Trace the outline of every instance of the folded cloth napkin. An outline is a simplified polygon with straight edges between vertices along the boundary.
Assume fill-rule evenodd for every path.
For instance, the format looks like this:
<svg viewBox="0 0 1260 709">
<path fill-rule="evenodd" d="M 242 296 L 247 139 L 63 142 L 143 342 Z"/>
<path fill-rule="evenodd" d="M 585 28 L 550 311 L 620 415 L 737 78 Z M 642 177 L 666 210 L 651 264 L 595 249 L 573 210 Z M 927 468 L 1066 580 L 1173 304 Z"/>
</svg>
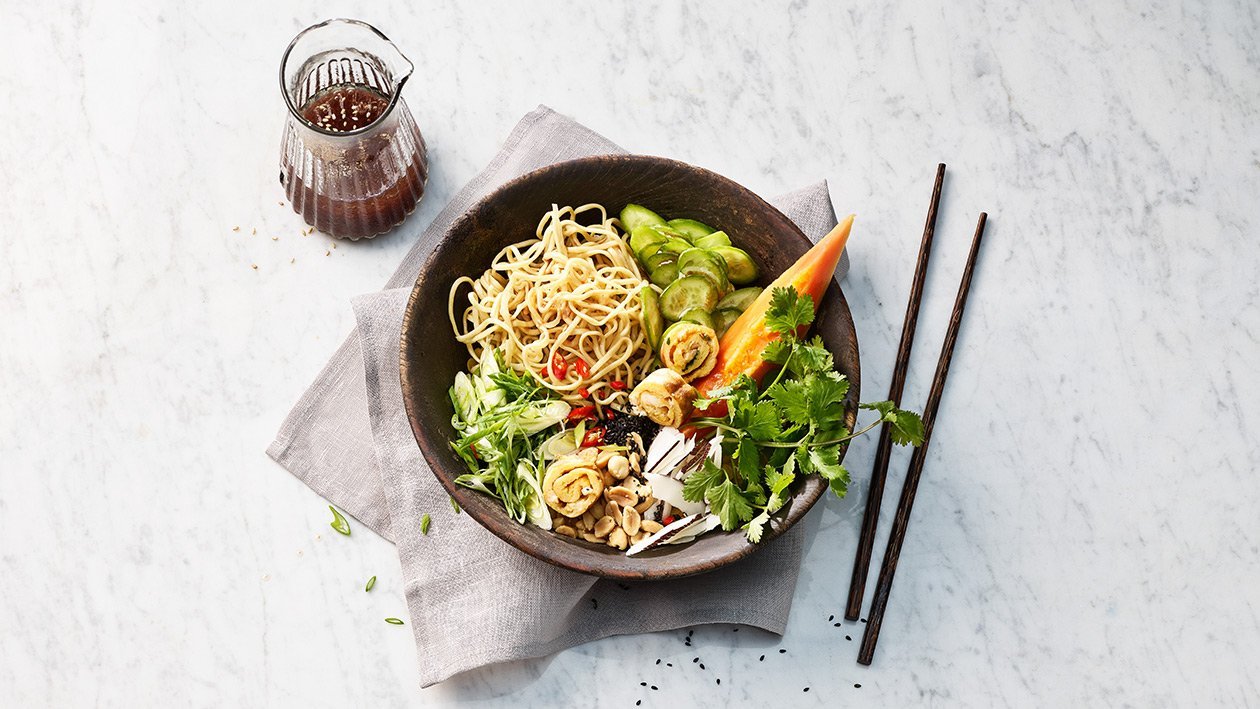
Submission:
<svg viewBox="0 0 1260 709">
<path fill-rule="evenodd" d="M 701 576 L 663 582 L 623 583 L 603 580 L 550 566 L 514 549 L 450 506 L 448 496 L 429 470 L 410 431 L 402 400 L 398 362 L 401 324 L 409 290 L 424 259 L 454 220 L 476 201 L 506 181 L 543 166 L 576 157 L 626 152 L 602 137 L 543 106 L 523 118 L 489 166 L 460 191 L 421 236 L 382 292 L 354 299 L 357 327 L 288 416 L 267 454 L 316 491 L 398 546 L 412 628 L 417 642 L 422 685 L 429 686 L 462 671 L 492 663 L 541 656 L 597 638 L 719 622 L 747 624 L 781 634 L 784 629 L 799 568 L 804 531 L 798 526 L 741 562 Z M 771 201 L 815 240 L 837 223 L 824 181 Z M 420 533 L 421 518 L 427 513 L 433 521 L 429 535 Z M 434 329 L 446 327 L 444 318 L 436 318 Z M 758 587 L 756 598 L 740 590 Z"/>
</svg>

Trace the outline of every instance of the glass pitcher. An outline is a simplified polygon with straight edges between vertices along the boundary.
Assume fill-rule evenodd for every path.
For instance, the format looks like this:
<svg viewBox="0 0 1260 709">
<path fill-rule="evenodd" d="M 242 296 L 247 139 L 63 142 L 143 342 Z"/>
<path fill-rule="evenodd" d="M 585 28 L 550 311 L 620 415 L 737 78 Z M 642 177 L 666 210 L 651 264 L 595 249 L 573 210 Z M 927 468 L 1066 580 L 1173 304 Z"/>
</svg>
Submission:
<svg viewBox="0 0 1260 709">
<path fill-rule="evenodd" d="M 427 149 L 418 127 L 401 96 L 401 89 L 415 67 L 387 37 L 370 25 L 356 20 L 334 19 L 307 28 L 295 37 L 284 54 L 279 77 L 289 113 L 283 135 L 280 180 L 295 211 L 310 225 L 337 238 L 359 239 L 384 233 L 403 221 L 421 199 L 428 174 Z"/>
</svg>

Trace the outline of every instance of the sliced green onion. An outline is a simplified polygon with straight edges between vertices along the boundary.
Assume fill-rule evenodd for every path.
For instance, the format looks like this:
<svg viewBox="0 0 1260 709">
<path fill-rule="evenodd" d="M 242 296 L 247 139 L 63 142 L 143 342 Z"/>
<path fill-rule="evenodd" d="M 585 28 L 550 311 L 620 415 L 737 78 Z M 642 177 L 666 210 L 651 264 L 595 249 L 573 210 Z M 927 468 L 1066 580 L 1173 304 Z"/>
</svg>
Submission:
<svg viewBox="0 0 1260 709">
<path fill-rule="evenodd" d="M 427 535 L 431 524 L 431 519 L 430 515 L 426 513 L 422 516 L 420 526 L 421 533 L 424 535 Z"/>
<path fill-rule="evenodd" d="M 329 509 L 333 512 L 334 518 L 330 525 L 333 529 L 342 534 L 348 536 L 351 534 L 351 530 L 345 517 L 336 509 L 330 505 Z"/>
<path fill-rule="evenodd" d="M 392 617 L 385 618 L 385 622 L 396 625 L 404 625 L 404 621 L 398 618 Z"/>
<path fill-rule="evenodd" d="M 457 502 L 452 496 L 448 496 L 452 508 L 456 514 L 461 514 L 461 508 Z"/>
<path fill-rule="evenodd" d="M 368 581 L 365 587 L 365 592 L 370 592 L 374 586 L 376 582 L 376 576 L 372 576 Z"/>
</svg>

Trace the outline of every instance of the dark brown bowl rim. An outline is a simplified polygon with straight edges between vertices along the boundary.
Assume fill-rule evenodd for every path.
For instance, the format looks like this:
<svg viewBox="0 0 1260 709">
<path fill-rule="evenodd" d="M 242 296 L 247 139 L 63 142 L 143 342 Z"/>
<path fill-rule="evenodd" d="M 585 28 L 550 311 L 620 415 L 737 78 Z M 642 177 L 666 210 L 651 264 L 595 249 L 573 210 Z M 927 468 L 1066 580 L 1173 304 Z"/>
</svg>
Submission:
<svg viewBox="0 0 1260 709">
<path fill-rule="evenodd" d="M 814 476 L 807 478 L 803 487 L 790 501 L 774 524 L 768 525 L 759 544 L 744 543 L 732 551 L 708 560 L 670 567 L 667 557 L 660 557 L 663 565 L 645 572 L 618 567 L 617 562 L 625 560 L 624 555 L 609 555 L 610 565 L 580 564 L 552 552 L 560 549 L 561 540 L 542 542 L 535 538 L 510 538 L 500 531 L 520 525 L 503 514 L 491 516 L 481 513 L 478 506 L 465 503 L 476 491 L 454 484 L 454 476 L 439 474 L 442 461 L 434 452 L 415 409 L 418 398 L 411 389 L 408 375 L 407 340 L 417 321 L 417 302 L 439 255 L 452 244 L 454 235 L 484 206 L 527 181 L 543 179 L 574 164 L 591 163 L 636 166 L 646 164 L 696 173 L 745 195 L 767 212 L 771 220 L 778 222 L 784 238 L 797 238 L 807 248 L 813 244 L 798 226 L 778 209 L 747 188 L 715 172 L 670 158 L 637 154 L 590 156 L 556 163 L 533 170 L 504 183 L 473 204 L 453 222 L 425 259 L 408 299 L 399 342 L 400 375 L 404 405 L 413 435 L 435 478 L 464 511 L 483 527 L 505 542 L 537 559 L 562 568 L 597 577 L 624 580 L 662 580 L 685 577 L 714 570 L 748 557 L 797 524 L 821 498 L 828 486 Z M 857 337 L 850 310 L 838 283 L 833 279 L 825 297 L 846 326 L 854 352 L 849 401 L 856 402 L 860 387 L 860 361 L 857 355 Z M 846 426 L 852 430 L 856 420 L 856 405 L 850 405 L 846 411 Z M 739 530 L 724 534 L 743 534 Z M 841 461 L 847 448 L 841 449 Z"/>
</svg>

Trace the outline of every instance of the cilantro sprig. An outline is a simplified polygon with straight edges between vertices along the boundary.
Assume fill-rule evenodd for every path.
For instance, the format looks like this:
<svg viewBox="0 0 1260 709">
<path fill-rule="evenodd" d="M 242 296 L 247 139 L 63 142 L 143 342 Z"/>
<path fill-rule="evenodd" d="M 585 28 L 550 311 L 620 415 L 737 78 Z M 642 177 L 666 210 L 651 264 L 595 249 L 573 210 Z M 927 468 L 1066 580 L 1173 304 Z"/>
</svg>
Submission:
<svg viewBox="0 0 1260 709">
<path fill-rule="evenodd" d="M 830 489 L 839 497 L 845 496 L 850 477 L 840 460 L 844 443 L 886 422 L 890 427 L 893 441 L 899 445 L 920 445 L 923 438 L 923 422 L 917 413 L 897 408 L 893 401 L 860 403 L 859 408 L 879 413 L 879 418 L 856 432 L 850 431 L 844 422 L 849 381 L 834 369 L 834 359 L 819 336 L 806 340 L 797 336 L 815 320 L 814 300 L 789 287 L 774 289 L 765 319 L 766 327 L 778 336 L 763 350 L 762 359 L 781 366 L 772 381 L 763 388 L 745 374 L 700 406 L 722 399 L 726 404 L 726 416 L 698 419 L 694 422 L 724 431 L 723 448 L 731 465 L 720 467 L 708 461 L 684 480 L 683 497 L 690 502 L 706 501 L 727 532 L 743 526 L 750 542 L 758 543 L 771 519 L 791 498 L 790 488 L 800 476 L 815 474 L 827 481 Z"/>
</svg>

